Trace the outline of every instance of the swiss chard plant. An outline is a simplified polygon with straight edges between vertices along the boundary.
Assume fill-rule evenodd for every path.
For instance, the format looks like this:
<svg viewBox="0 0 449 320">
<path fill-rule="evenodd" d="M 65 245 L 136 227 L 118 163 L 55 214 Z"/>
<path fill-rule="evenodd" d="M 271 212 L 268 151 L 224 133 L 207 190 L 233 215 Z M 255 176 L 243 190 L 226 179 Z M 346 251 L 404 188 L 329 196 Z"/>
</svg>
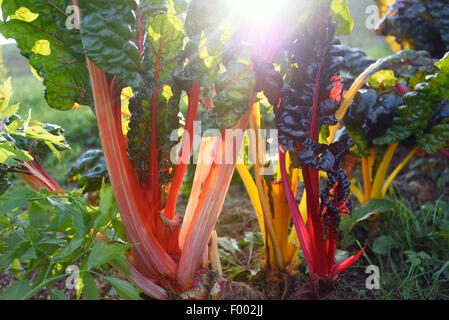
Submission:
<svg viewBox="0 0 449 320">
<path fill-rule="evenodd" d="M 346 91 L 340 71 L 345 68 L 346 52 L 335 35 L 350 30 L 352 25 L 345 1 L 320 0 L 310 4 L 292 4 L 290 10 L 276 17 L 266 32 L 262 32 L 248 19 L 235 19 L 227 1 L 213 0 L 124 0 L 120 1 L 58 0 L 4 0 L 1 4 L 3 20 L 0 24 L 0 34 L 16 40 L 18 48 L 45 87 L 45 97 L 50 107 L 63 111 L 79 105 L 89 105 L 97 118 L 102 150 L 85 154 L 66 176 L 90 191 L 96 190 L 106 174 L 113 190 L 103 188 L 99 210 L 81 205 L 72 194 L 63 190 L 33 161 L 34 140 L 40 140 L 54 151 L 65 146 L 58 133 L 46 135 L 41 127 L 39 139 L 30 130 L 29 121 L 3 121 L 5 137 L 20 136 L 27 138 L 28 153 L 17 141 L 1 141 L 12 154 L 7 165 L 20 168 L 22 177 L 36 192 L 31 200 L 39 203 L 39 212 L 29 213 L 48 222 L 43 228 L 67 213 L 43 209 L 60 200 L 73 215 L 71 230 L 76 236 L 62 239 L 81 262 L 87 288 L 92 285 L 93 268 L 103 265 L 112 257 L 121 257 L 120 268 L 145 294 L 158 299 L 181 298 L 258 298 L 258 294 L 246 286 L 222 279 L 209 270 L 209 263 L 219 268 L 215 226 L 232 177 L 247 124 L 256 131 L 261 127 L 258 92 L 262 91 L 272 107 L 279 136 L 279 166 L 276 179 L 263 179 L 259 147 L 262 136 L 252 136 L 256 157 L 254 181 L 245 166 L 237 166 L 254 204 L 266 249 L 266 264 L 290 273 L 295 267 L 299 244 L 309 269 L 311 288 L 320 295 L 320 286 L 336 281 L 341 273 L 357 260 L 362 251 L 340 262 L 336 262 L 337 234 L 340 218 L 351 214 L 350 183 L 342 168 L 343 159 L 350 147 L 348 142 L 335 136 L 344 121 L 364 161 L 365 194 L 376 197 L 371 190 L 381 193 L 416 150 L 416 146 L 384 184 L 389 162 L 399 142 L 410 138 L 430 152 L 444 147 L 447 140 L 446 89 L 447 58 L 440 61 L 436 70 L 432 60 L 422 52 L 404 51 L 371 64 L 366 69 L 359 66 L 358 77 Z M 200 161 L 197 165 L 187 207 L 181 220 L 177 207 L 178 198 L 192 153 L 195 135 L 206 135 L 200 141 Z M 389 146 L 372 182 L 377 151 L 374 145 Z M 43 273 L 53 272 L 60 261 L 51 260 L 58 252 L 46 250 L 51 266 Z M 304 184 L 303 200 L 299 206 L 295 198 L 300 176 Z M 391 122 L 390 128 L 380 134 L 375 127 L 386 116 Z M 114 193 L 117 209 L 104 205 Z M 361 87 L 369 80 L 378 90 L 367 91 Z M 14 112 L 1 103 L 4 119 Z M 123 284 L 121 291 L 137 297 L 128 285 Z M 90 235 L 73 244 L 74 239 L 86 232 Z M 195 120 L 202 120 L 203 133 L 195 126 Z M 328 178 L 320 191 L 320 176 Z M 80 206 L 78 213 L 71 212 L 69 206 Z M 40 287 L 36 284 L 25 296 L 29 296 Z M 60 237 L 57 227 L 49 237 Z M 5 265 L 23 257 L 15 255 Z M 110 226 L 117 234 L 105 234 Z M 114 251 L 100 259 L 97 254 Z M 183 115 L 180 108 L 184 103 L 186 107 Z"/>
<path fill-rule="evenodd" d="M 348 147 L 344 142 L 336 141 L 330 144 L 324 143 L 326 134 L 321 131 L 322 127 L 332 126 L 338 123 L 335 114 L 340 106 L 343 88 L 340 72 L 344 64 L 344 51 L 335 35 L 338 26 L 329 16 L 329 5 L 318 4 L 308 18 L 305 27 L 294 31 L 285 46 L 286 66 L 281 74 L 271 65 L 259 64 L 259 77 L 261 89 L 272 105 L 279 134 L 279 169 L 289 208 L 303 254 L 309 268 L 311 287 L 319 294 L 321 285 L 337 280 L 340 273 L 354 263 L 363 251 L 336 264 L 335 258 L 337 230 L 341 215 L 349 215 L 352 207 L 348 197 L 350 183 L 342 171 L 341 164 Z M 295 199 L 288 170 L 301 167 L 305 187 L 306 203 L 305 208 L 299 208 Z M 326 188 L 320 192 L 319 183 L 319 171 L 325 172 L 328 178 Z M 286 160 L 288 153 L 292 161 L 288 164 Z"/>
<path fill-rule="evenodd" d="M 291 215 L 287 196 L 285 180 L 278 165 L 276 166 L 273 159 L 268 160 L 269 156 L 266 151 L 267 136 L 260 134 L 259 129 L 263 129 L 264 122 L 261 118 L 260 109 L 257 105 L 252 112 L 250 120 L 250 126 L 253 131 L 249 138 L 251 149 L 249 154 L 257 154 L 253 167 L 254 175 L 254 180 L 248 167 L 242 164 L 237 164 L 237 169 L 251 199 L 263 237 L 265 248 L 265 266 L 279 272 L 294 273 L 297 267 L 300 245 L 296 229 L 291 227 Z M 287 35 L 297 33 L 301 30 L 307 29 L 311 21 L 308 17 L 320 4 L 314 3 L 304 10 L 299 25 L 293 24 L 289 32 L 285 32 L 277 57 L 274 61 L 275 69 L 272 64 L 262 61 L 256 61 L 257 88 L 264 91 L 266 97 L 262 95 L 263 104 L 270 106 L 270 117 L 275 113 L 278 120 L 279 115 L 276 111 L 281 97 L 281 90 L 286 90 L 282 83 L 282 78 L 289 79 L 294 76 L 295 69 L 306 68 L 304 64 L 300 65 L 301 60 L 291 60 L 292 52 L 290 47 L 295 38 Z M 347 5 L 345 1 L 323 1 L 321 5 L 329 9 L 329 14 L 338 22 L 336 33 L 341 34 L 351 33 L 353 24 Z M 304 176 L 297 157 L 287 155 L 285 167 L 288 173 L 288 183 L 291 187 L 291 191 L 295 196 L 299 189 L 298 187 Z M 300 207 L 304 221 L 307 222 L 307 192 L 303 189 Z M 277 167 L 274 173 L 269 173 L 266 167 L 267 163 L 273 168 Z M 313 27 L 322 28 L 321 21 L 314 20 Z M 325 132 L 329 123 L 322 123 Z M 305 42 L 301 42 L 305 49 L 309 45 Z M 325 61 L 322 65 L 327 65 L 330 61 Z M 322 171 L 320 176 L 327 176 Z M 281 70 L 282 77 L 277 71 Z M 310 44 L 310 51 L 314 50 Z M 295 126 L 292 121 L 291 126 Z M 296 119 L 300 119 L 299 115 Z"/>
<path fill-rule="evenodd" d="M 250 117 L 250 127 L 254 130 L 254 134 L 250 134 L 249 141 L 252 150 L 252 154 L 257 154 L 253 167 L 254 171 L 254 180 L 250 172 L 250 168 L 239 162 L 236 167 L 248 193 L 253 206 L 262 235 L 265 248 L 265 263 L 264 267 L 267 269 L 271 268 L 279 272 L 294 273 L 297 268 L 297 263 L 300 246 L 295 229 L 291 227 L 291 216 L 286 197 L 284 186 L 281 181 L 280 172 L 278 171 L 277 175 L 267 175 L 267 168 L 264 168 L 267 162 L 273 166 L 272 160 L 268 162 L 266 148 L 266 136 L 263 136 L 259 130 L 263 128 L 262 123 L 259 104 L 255 104 Z M 297 167 L 291 175 L 292 190 L 296 191 L 299 180 L 299 170 Z"/>
<path fill-rule="evenodd" d="M 66 110 L 77 104 L 90 105 L 96 116 L 106 165 L 128 242 L 134 244 L 127 253 L 133 281 L 146 293 L 155 298 L 165 299 L 177 295 L 193 298 L 205 297 L 204 283 L 208 281 L 208 244 L 224 200 L 235 165 L 236 152 L 229 163 L 222 164 L 229 150 L 238 150 L 242 139 L 225 139 L 224 129 L 229 128 L 245 129 L 255 97 L 255 75 L 249 62 L 251 43 L 247 37 L 234 37 L 232 19 L 223 1 L 190 1 L 189 5 L 182 1 L 59 1 L 2 1 L 3 21 L 0 25 L 0 31 L 4 36 L 15 39 L 22 55 L 28 59 L 30 65 L 43 81 L 47 102 L 53 109 Z M 208 111 L 205 119 L 206 127 L 220 129 L 218 136 L 202 139 L 202 149 L 212 148 L 213 152 L 204 152 L 204 157 L 212 160 L 197 166 L 193 187 L 182 225 L 176 209 L 176 202 L 191 152 L 198 109 L 200 102 Z M 171 139 L 172 131 L 180 127 L 179 110 L 180 100 L 185 96 L 189 99 L 182 139 Z M 219 286 L 218 297 L 226 296 L 229 287 L 246 295 L 252 294 L 242 286 Z M 170 153 L 178 142 L 181 147 L 175 164 L 170 160 Z M 133 94 L 126 109 L 121 100 L 122 94 L 131 90 Z M 72 5 L 80 10 L 73 17 L 66 13 L 66 8 Z M 245 25 L 234 27 L 240 31 Z"/>
<path fill-rule="evenodd" d="M 406 127 L 395 128 L 396 135 L 393 139 L 393 123 L 399 123 L 397 118 L 403 111 L 409 92 L 429 75 L 439 70 L 427 52 L 421 51 L 402 51 L 389 57 L 384 58 L 370 65 L 353 83 L 342 104 L 343 108 L 348 106 L 347 113 L 340 109 L 346 131 L 354 142 L 353 154 L 362 161 L 363 189 L 355 183 L 351 184 L 351 189 L 361 204 L 365 203 L 372 199 L 380 199 L 384 197 L 391 183 L 412 157 L 423 144 L 417 142 L 417 137 L 431 129 L 426 127 L 422 132 L 416 132 L 416 137 L 411 137 L 406 131 Z M 409 149 L 408 153 L 392 172 L 387 176 L 395 152 L 400 144 Z M 438 123 L 444 118 L 444 106 L 440 104 L 440 108 L 430 115 Z M 445 145 L 440 143 L 432 147 L 442 147 Z M 439 113 L 443 118 L 439 119 L 434 118 Z M 347 64 L 351 65 L 352 60 L 347 59 Z M 389 137 L 384 136 L 389 132 Z M 430 144 L 427 148 L 429 152 Z"/>
</svg>

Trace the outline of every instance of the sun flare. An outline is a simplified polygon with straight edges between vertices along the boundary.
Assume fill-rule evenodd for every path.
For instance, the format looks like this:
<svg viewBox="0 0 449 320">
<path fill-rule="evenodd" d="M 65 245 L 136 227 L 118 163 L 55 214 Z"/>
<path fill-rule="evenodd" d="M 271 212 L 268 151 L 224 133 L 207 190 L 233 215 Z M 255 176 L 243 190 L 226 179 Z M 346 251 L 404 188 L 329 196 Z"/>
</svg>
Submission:
<svg viewBox="0 0 449 320">
<path fill-rule="evenodd" d="M 269 25 L 279 18 L 282 13 L 282 11 L 286 9 L 286 5 L 291 0 L 280 0 L 276 1 L 270 0 L 229 0 L 231 5 L 233 14 L 237 19 L 242 20 L 246 20 L 251 23 L 259 27 L 263 27 Z"/>
</svg>

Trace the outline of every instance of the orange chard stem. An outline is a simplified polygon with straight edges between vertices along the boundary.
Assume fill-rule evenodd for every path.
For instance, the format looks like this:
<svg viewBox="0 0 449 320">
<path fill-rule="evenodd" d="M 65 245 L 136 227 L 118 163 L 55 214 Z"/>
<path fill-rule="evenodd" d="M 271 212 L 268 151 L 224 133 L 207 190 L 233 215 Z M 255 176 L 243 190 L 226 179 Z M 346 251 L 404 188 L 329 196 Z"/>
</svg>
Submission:
<svg viewBox="0 0 449 320">
<path fill-rule="evenodd" d="M 133 256 L 136 255 L 135 259 L 139 262 L 137 267 L 149 273 L 156 272 L 156 276 L 173 278 L 176 273 L 176 264 L 163 248 L 153 233 L 153 225 L 150 211 L 145 197 L 140 186 L 127 153 L 125 142 L 122 131 L 122 125 L 120 117 L 120 99 L 114 99 L 113 86 L 106 73 L 94 64 L 86 57 L 91 82 L 100 137 L 107 167 L 117 203 L 127 234 L 129 242 L 137 244 L 132 248 Z"/>
<path fill-rule="evenodd" d="M 203 192 L 199 196 L 198 202 L 188 228 L 186 232 L 178 268 L 177 280 L 183 289 L 189 289 L 193 283 L 193 278 L 202 262 L 202 256 L 213 231 L 225 199 L 236 164 L 243 137 L 226 141 L 224 132 L 220 137 L 216 137 L 215 141 L 218 148 L 206 179 L 202 188 Z M 252 93 L 249 105 L 249 110 L 238 122 L 232 129 L 237 130 L 245 130 L 248 124 L 250 114 L 256 95 Z M 233 152 L 232 163 L 224 163 L 228 152 Z"/>
</svg>

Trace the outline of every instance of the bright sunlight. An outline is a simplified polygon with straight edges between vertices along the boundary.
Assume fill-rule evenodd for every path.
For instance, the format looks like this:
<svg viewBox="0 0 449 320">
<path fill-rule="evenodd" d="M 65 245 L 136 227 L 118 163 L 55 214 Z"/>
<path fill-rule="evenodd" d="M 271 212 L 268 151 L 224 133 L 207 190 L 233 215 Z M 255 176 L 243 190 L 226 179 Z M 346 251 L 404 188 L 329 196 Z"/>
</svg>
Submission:
<svg viewBox="0 0 449 320">
<path fill-rule="evenodd" d="M 233 15 L 234 15 L 239 19 L 245 19 L 250 22 L 257 27 L 261 27 L 263 29 L 275 21 L 285 9 L 290 0 L 280 0 L 276 1 L 270 0 L 229 0 L 232 6 Z"/>
</svg>

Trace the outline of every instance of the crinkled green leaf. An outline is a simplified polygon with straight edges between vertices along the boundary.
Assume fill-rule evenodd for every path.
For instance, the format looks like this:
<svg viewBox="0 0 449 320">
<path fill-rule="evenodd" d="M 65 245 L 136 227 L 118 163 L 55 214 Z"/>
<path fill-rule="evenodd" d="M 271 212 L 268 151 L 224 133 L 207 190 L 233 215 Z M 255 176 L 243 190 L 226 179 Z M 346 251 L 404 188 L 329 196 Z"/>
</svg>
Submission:
<svg viewBox="0 0 449 320">
<path fill-rule="evenodd" d="M 170 139 L 172 131 L 179 128 L 179 104 L 183 88 L 180 87 L 174 77 L 174 72 L 178 69 L 183 58 L 182 43 L 184 36 L 182 21 L 175 14 L 172 1 L 162 1 L 155 4 L 165 4 L 165 9 L 152 10 L 148 12 L 149 18 L 145 20 L 146 40 L 143 47 L 142 75 L 145 81 L 145 86 L 135 88 L 134 95 L 130 100 L 129 105 L 131 116 L 129 124 L 130 129 L 127 134 L 128 140 L 128 148 L 131 160 L 142 185 L 145 186 L 149 176 L 150 165 L 157 162 L 162 193 L 161 200 L 165 199 L 165 187 L 170 180 L 172 172 L 170 168 L 173 164 L 170 160 L 170 149 L 179 141 Z M 156 155 L 157 159 L 153 159 L 151 151 L 153 148 L 157 150 Z M 155 138 L 151 133 L 156 133 Z"/>
<path fill-rule="evenodd" d="M 394 75 L 399 78 L 410 78 L 414 76 L 418 71 L 424 71 L 429 74 L 436 71 L 433 60 L 428 53 L 429 52 L 423 51 L 403 50 L 392 55 L 378 60 L 376 64 L 377 66 L 375 69 L 371 71 L 370 76 L 381 70 L 390 70 L 394 71 Z"/>
<path fill-rule="evenodd" d="M 124 0 L 120 1 L 106 0 L 101 1 L 79 0 L 78 3 L 80 7 L 82 20 L 81 26 L 82 42 L 88 56 L 93 63 L 107 72 L 118 77 L 125 85 L 135 87 L 143 87 L 143 80 L 141 76 L 138 72 L 141 68 L 141 57 L 138 44 L 138 32 L 137 28 L 138 8 L 135 0 Z"/>
<path fill-rule="evenodd" d="M 355 144 L 352 150 L 357 154 L 363 156 L 369 156 L 369 148 L 379 144 L 391 144 L 403 141 L 410 135 L 405 126 L 398 126 L 394 135 L 386 133 L 391 131 L 395 123 L 398 124 L 398 119 L 404 117 L 409 110 L 404 106 L 404 101 L 410 94 L 404 96 L 394 86 L 400 83 L 405 87 L 410 86 L 425 75 L 436 72 L 437 68 L 427 52 L 405 50 L 382 59 L 371 65 L 371 70 L 365 76 L 364 80 L 367 80 L 369 89 L 360 89 L 351 104 L 344 118 L 344 122 L 348 132 Z M 415 129 L 422 125 L 422 119 L 426 117 L 424 108 L 414 116 L 413 122 L 407 120 Z"/>
<path fill-rule="evenodd" d="M 216 129 L 220 132 L 235 125 L 240 118 L 248 109 L 248 105 L 251 94 L 255 88 L 256 83 L 255 72 L 249 69 L 249 65 L 236 59 L 230 61 L 226 66 L 226 71 L 218 76 L 215 86 L 216 91 L 216 95 L 214 99 L 214 108 L 208 112 L 204 114 L 204 124 L 202 127 L 203 130 Z"/>
<path fill-rule="evenodd" d="M 445 121 L 432 127 L 429 132 L 418 138 L 417 142 L 428 154 L 433 154 L 446 147 L 449 141 L 449 114 Z"/>
<path fill-rule="evenodd" d="M 449 8 L 446 1 L 441 0 L 435 0 L 431 1 L 427 1 L 427 7 L 435 25 L 439 29 L 441 37 L 446 46 L 446 49 L 449 49 Z"/>
<path fill-rule="evenodd" d="M 392 90 L 380 93 L 374 90 L 360 89 L 354 99 L 344 118 L 344 123 L 348 133 L 354 143 L 353 150 L 355 154 L 368 157 L 370 148 L 374 146 L 374 139 L 384 135 L 388 129 L 392 126 L 394 117 L 398 114 L 398 110 L 403 104 L 402 94 Z"/>
<path fill-rule="evenodd" d="M 404 49 L 427 50 L 434 58 L 441 58 L 449 47 L 449 38 L 448 34 L 449 28 L 449 9 L 445 0 L 402 0 L 398 1 L 386 0 L 375 0 L 381 8 L 384 16 L 378 26 L 377 32 L 385 36 L 394 36 L 394 40 Z"/>
<path fill-rule="evenodd" d="M 218 0 L 191 0 L 189 4 L 185 22 L 186 35 L 190 38 L 185 47 L 185 54 L 189 62 L 181 73 L 177 73 L 177 77 L 183 80 L 193 80 L 200 84 L 202 87 L 207 88 L 213 84 L 219 72 L 219 63 L 221 63 L 221 57 L 225 50 L 225 44 L 228 39 L 226 33 L 231 28 L 226 23 L 225 17 L 228 11 L 225 7 L 225 2 Z"/>
<path fill-rule="evenodd" d="M 376 62 L 376 59 L 368 56 L 363 50 L 356 48 L 350 48 L 345 46 L 341 46 L 344 51 L 345 65 L 352 77 L 356 77 L 372 64 Z"/>
</svg>

